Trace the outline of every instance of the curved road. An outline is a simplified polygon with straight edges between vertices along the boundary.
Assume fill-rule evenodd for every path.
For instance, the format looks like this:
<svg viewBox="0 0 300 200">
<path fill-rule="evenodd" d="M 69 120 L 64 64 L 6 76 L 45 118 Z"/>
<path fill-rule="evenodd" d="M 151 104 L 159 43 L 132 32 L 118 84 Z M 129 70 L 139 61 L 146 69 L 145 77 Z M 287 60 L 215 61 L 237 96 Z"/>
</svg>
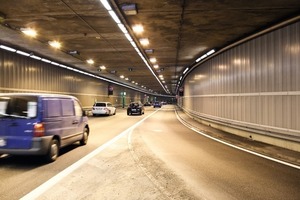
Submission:
<svg viewBox="0 0 300 200">
<path fill-rule="evenodd" d="M 182 125 L 177 119 L 173 106 L 167 105 L 160 109 L 147 108 L 144 116 L 127 116 L 124 110 L 118 110 L 117 115 L 108 117 L 90 117 L 91 134 L 87 146 L 81 147 L 76 144 L 64 149 L 63 153 L 56 162 L 45 165 L 36 158 L 28 157 L 6 157 L 0 159 L 0 172 L 1 176 L 0 191 L 0 199 L 19 199 L 31 191 L 34 193 L 40 189 L 39 185 L 48 185 L 51 179 L 52 185 L 37 195 L 39 199 L 167 199 L 273 199 L 300 199 L 300 170 L 244 152 L 207 138 Z M 68 171 L 76 161 L 97 150 L 94 155 L 78 167 Z M 66 174 L 66 176 L 54 182 L 58 174 Z M 32 199 L 32 196 L 28 195 L 23 199 Z M 116 137 L 113 142 L 107 142 Z"/>
</svg>

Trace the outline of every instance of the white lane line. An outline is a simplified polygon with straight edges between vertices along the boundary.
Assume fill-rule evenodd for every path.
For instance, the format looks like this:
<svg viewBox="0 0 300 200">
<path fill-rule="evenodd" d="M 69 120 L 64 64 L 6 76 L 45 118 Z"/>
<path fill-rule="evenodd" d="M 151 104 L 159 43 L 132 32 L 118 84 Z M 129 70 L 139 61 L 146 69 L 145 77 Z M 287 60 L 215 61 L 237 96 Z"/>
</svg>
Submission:
<svg viewBox="0 0 300 200">
<path fill-rule="evenodd" d="M 179 116 L 175 109 L 176 116 L 179 121 L 184 125 L 190 129 L 206 137 L 216 141 L 218 142 L 226 145 L 240 150 L 257 156 L 273 161 L 290 167 L 295 168 L 300 170 L 300 166 L 290 163 L 280 160 L 264 155 L 247 149 L 241 148 L 243 147 L 236 146 L 227 142 L 221 140 L 213 137 L 202 132 L 198 130 L 182 120 Z"/>
<path fill-rule="evenodd" d="M 70 166 L 59 173 L 32 191 L 21 198 L 20 200 L 31 200 L 36 199 L 42 194 L 52 187 L 68 175 L 70 174 L 84 164 L 89 160 L 111 145 L 127 134 L 129 132 L 138 126 L 144 121 L 157 112 L 158 111 L 155 111 L 132 126 L 119 134 L 112 139 L 96 149 Z"/>
</svg>

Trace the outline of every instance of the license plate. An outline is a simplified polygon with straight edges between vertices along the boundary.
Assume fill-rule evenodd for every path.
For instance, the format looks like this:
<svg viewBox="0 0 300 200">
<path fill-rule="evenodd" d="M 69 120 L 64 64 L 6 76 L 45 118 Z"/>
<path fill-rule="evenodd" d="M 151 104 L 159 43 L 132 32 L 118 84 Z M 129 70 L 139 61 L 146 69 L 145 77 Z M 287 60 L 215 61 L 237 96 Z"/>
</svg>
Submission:
<svg viewBox="0 0 300 200">
<path fill-rule="evenodd" d="M 136 109 L 132 109 L 132 111 L 136 111 Z"/>
<path fill-rule="evenodd" d="M 6 146 L 6 141 L 4 139 L 0 139 L 0 147 Z"/>
</svg>

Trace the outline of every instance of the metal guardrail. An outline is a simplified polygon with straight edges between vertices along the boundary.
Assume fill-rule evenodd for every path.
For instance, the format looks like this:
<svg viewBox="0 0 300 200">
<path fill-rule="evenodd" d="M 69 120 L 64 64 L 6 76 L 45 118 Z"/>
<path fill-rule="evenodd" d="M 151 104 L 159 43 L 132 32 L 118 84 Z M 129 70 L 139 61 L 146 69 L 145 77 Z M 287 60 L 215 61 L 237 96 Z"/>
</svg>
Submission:
<svg viewBox="0 0 300 200">
<path fill-rule="evenodd" d="M 238 121 L 227 119 L 212 116 L 208 115 L 201 114 L 194 111 L 188 110 L 184 108 L 180 107 L 184 112 L 194 118 L 199 119 L 229 127 L 236 129 L 254 133 L 270 137 L 282 139 L 295 142 L 300 142 L 300 131 L 297 130 L 287 129 L 276 127 L 261 125 Z"/>
</svg>

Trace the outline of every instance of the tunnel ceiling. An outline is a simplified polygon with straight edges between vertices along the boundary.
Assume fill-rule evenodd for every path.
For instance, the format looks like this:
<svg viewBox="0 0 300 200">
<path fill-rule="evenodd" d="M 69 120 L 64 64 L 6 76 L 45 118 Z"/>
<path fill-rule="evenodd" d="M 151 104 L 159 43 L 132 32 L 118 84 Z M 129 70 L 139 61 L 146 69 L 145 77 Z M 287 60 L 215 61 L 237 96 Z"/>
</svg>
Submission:
<svg viewBox="0 0 300 200">
<path fill-rule="evenodd" d="M 152 70 L 153 74 L 99 0 L 0 0 L 0 44 L 8 45 L 73 67 L 144 90 L 160 94 L 175 94 L 176 85 L 185 68 L 194 64 L 196 59 L 212 49 L 218 50 L 231 43 L 284 20 L 299 14 L 300 0 L 238 0 L 234 1 L 226 0 L 213 1 L 193 0 L 111 0 L 110 5 L 124 25 Z M 34 28 L 37 32 L 37 36 L 31 39 L 20 31 L 25 28 Z M 60 41 L 62 46 L 59 50 L 51 48 L 48 42 L 54 40 Z M 145 30 L 139 34 L 134 32 L 132 26 L 140 23 Z M 148 46 L 141 46 L 140 38 L 148 38 L 149 42 Z M 157 59 L 157 70 L 149 59 L 153 57 Z M 156 76 L 163 75 L 161 83 L 154 77 L 153 72 Z M 87 64 L 87 59 L 94 59 L 94 64 Z M 128 9 L 136 7 L 136 13 Z M 104 65 L 106 69 L 98 69 Z M 120 78 L 121 74 L 125 78 Z"/>
</svg>

